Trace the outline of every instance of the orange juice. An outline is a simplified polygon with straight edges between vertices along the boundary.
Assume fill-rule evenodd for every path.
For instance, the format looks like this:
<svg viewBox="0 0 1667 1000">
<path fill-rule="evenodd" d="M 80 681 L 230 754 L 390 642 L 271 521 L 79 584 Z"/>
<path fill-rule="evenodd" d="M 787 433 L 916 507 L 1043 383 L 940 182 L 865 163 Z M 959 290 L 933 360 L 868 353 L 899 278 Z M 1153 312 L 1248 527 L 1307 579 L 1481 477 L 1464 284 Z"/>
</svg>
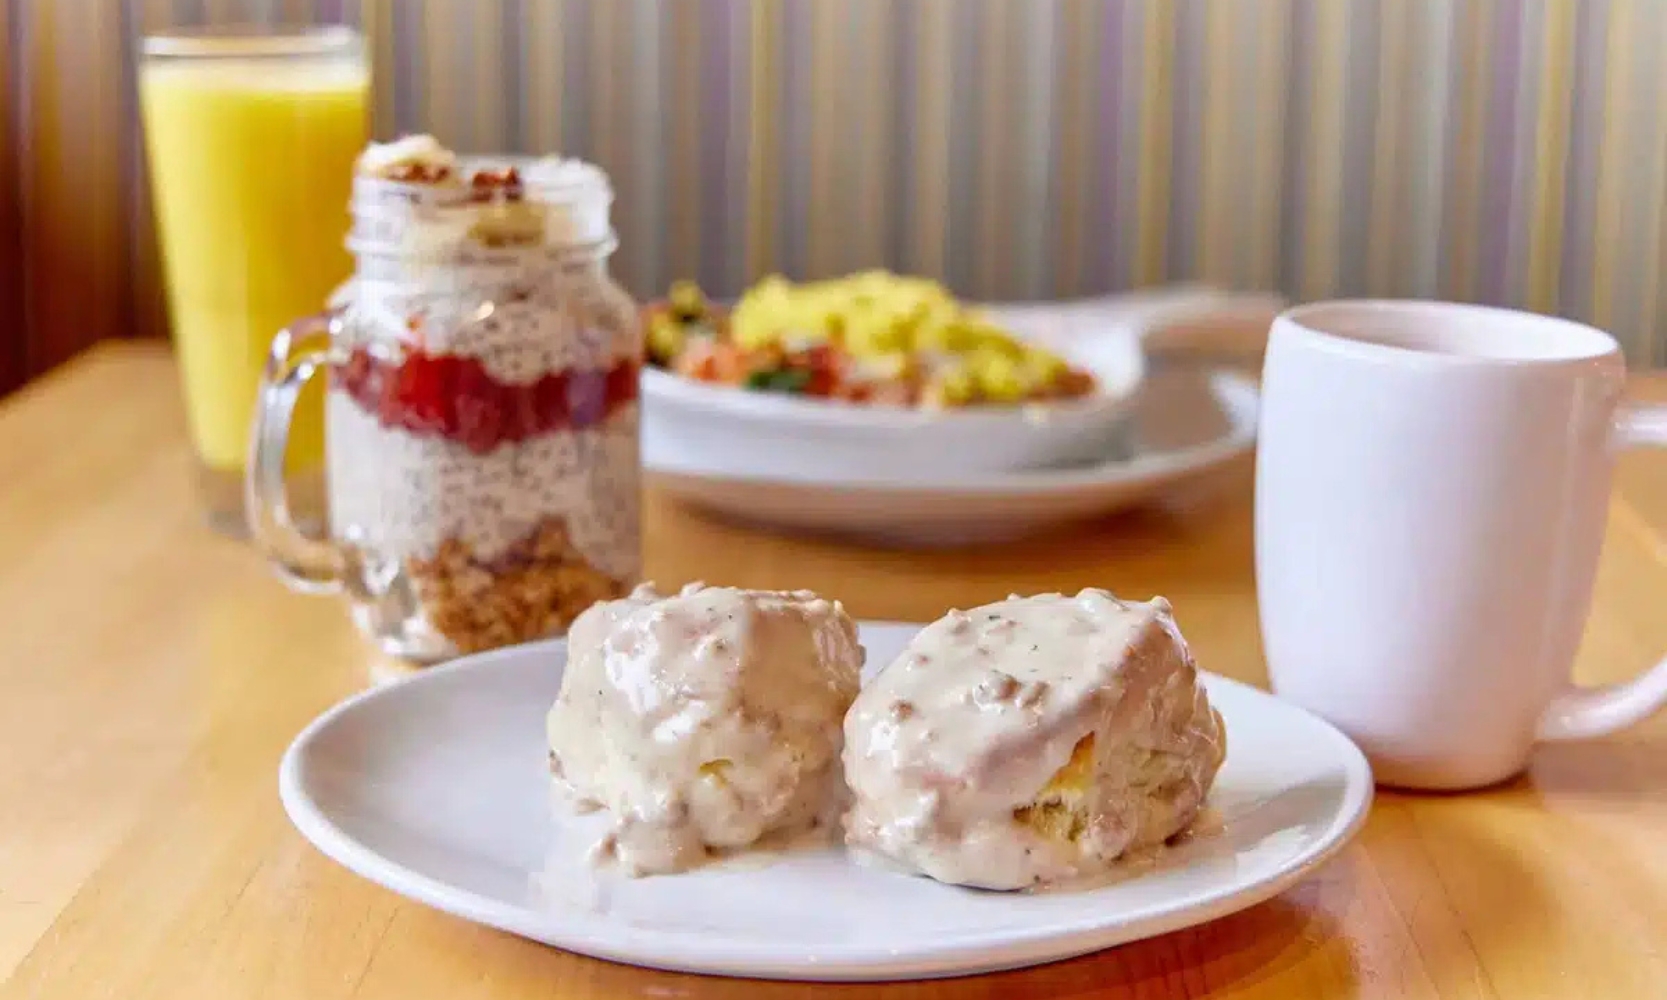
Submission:
<svg viewBox="0 0 1667 1000">
<path fill-rule="evenodd" d="M 148 42 L 138 82 L 175 344 L 179 356 L 190 425 L 199 456 L 211 472 L 241 474 L 259 374 L 273 336 L 284 325 L 322 310 L 331 291 L 351 273 L 352 261 L 343 245 L 354 160 L 367 142 L 369 77 L 355 35 L 342 31 L 350 44 L 336 50 L 317 42 L 332 35 L 300 36 L 300 52 L 282 49 L 283 39 L 170 38 L 158 49 Z M 322 386 L 312 385 L 302 397 L 291 435 L 290 468 L 315 469 L 322 465 Z"/>
</svg>

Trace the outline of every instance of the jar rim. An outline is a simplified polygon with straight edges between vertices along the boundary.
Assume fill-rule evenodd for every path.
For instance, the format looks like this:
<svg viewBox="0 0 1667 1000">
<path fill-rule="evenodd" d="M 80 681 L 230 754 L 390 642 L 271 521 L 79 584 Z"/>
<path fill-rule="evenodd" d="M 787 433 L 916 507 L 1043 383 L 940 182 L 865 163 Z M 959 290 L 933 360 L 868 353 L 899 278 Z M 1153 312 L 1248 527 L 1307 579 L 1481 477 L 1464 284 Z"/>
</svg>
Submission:
<svg viewBox="0 0 1667 1000">
<path fill-rule="evenodd" d="M 442 255 L 435 258 L 435 262 L 452 269 L 469 270 L 490 270 L 543 259 L 554 265 L 573 260 L 603 259 L 612 255 L 620 244 L 617 235 L 611 228 L 594 239 L 583 241 L 499 246 L 471 245 L 454 257 Z M 372 258 L 386 261 L 409 260 L 416 256 L 406 251 L 394 241 L 356 237 L 350 234 L 344 242 L 345 248 L 357 258 Z"/>
<path fill-rule="evenodd" d="M 612 252 L 616 238 L 608 214 L 614 195 L 605 173 L 589 163 L 514 155 L 464 157 L 456 171 L 466 182 L 437 185 L 420 181 L 397 180 L 362 173 L 355 176 L 349 210 L 353 219 L 347 248 L 356 255 L 408 256 L 406 239 L 419 227 L 433 227 L 422 240 L 428 252 L 453 241 L 461 248 L 477 237 L 477 221 L 495 229 L 501 222 L 526 235 L 517 248 L 579 254 Z M 467 177 L 481 170 L 497 171 L 512 167 L 521 172 L 523 192 L 514 202 L 478 201 Z M 512 210 L 516 215 L 494 219 L 493 214 Z M 537 239 L 520 224 L 536 225 Z M 536 169 L 541 164 L 554 164 L 546 169 Z"/>
</svg>

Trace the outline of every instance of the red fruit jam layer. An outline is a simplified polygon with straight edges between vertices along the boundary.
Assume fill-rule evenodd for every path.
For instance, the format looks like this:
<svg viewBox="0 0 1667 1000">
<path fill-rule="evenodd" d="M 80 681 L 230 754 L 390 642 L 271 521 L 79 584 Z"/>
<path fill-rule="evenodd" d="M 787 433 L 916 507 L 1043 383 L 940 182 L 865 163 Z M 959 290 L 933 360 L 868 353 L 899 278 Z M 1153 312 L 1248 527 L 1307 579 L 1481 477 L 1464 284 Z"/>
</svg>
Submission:
<svg viewBox="0 0 1667 1000">
<path fill-rule="evenodd" d="M 332 372 L 333 383 L 383 426 L 453 441 L 483 455 L 502 444 L 516 443 L 557 430 L 586 428 L 600 423 L 637 398 L 640 366 L 635 360 L 623 360 L 607 370 L 553 372 L 524 385 L 498 382 L 476 358 L 411 351 L 397 364 L 373 356 L 361 347 Z"/>
</svg>

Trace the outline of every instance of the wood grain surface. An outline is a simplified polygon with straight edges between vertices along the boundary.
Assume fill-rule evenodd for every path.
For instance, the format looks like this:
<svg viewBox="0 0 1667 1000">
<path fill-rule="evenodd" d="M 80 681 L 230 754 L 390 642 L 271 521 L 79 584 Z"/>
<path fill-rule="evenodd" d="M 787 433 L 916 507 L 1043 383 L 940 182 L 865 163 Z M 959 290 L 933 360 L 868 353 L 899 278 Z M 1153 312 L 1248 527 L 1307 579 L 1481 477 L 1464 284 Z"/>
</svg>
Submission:
<svg viewBox="0 0 1667 1000">
<path fill-rule="evenodd" d="M 0 998 L 255 998 L 745 998 L 749 997 L 1022 998 L 1587 998 L 1657 1000 L 1667 993 L 1667 721 L 1657 720 L 1616 739 L 1542 749 L 1528 774 L 1502 788 L 1465 796 L 1382 795 L 1361 838 L 1331 864 L 1275 900 L 1202 927 L 1035 970 L 936 982 L 856 987 L 758 983 L 648 972 L 566 954 L 430 911 L 350 875 L 312 850 L 287 824 L 274 791 L 277 758 L 299 728 L 328 705 L 366 686 L 374 665 L 336 601 L 287 593 L 246 545 L 211 535 L 198 521 L 173 363 L 160 346 L 103 347 L 0 405 L 0 903 Z M 1183 506 L 1094 522 L 1029 543 L 943 553 L 896 553 L 763 534 L 714 521 L 652 495 L 646 516 L 649 572 L 660 581 L 808 587 L 843 598 L 856 616 L 920 619 L 1015 591 L 1103 586 L 1134 596 L 1167 595 L 1204 667 L 1256 683 L 1264 680 L 1253 594 L 1248 469 L 1240 468 Z M 1667 453 L 1625 458 L 1579 675 L 1587 683 L 1629 676 L 1667 650 Z M 1638 392 L 1667 399 L 1667 378 L 1639 379 Z"/>
</svg>

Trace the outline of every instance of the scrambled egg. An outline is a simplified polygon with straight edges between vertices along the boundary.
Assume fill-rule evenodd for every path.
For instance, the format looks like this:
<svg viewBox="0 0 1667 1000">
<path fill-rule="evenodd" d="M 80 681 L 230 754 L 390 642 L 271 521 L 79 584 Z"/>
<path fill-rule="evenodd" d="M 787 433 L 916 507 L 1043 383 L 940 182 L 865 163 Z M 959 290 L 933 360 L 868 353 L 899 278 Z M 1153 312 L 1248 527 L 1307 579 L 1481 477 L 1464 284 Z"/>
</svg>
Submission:
<svg viewBox="0 0 1667 1000">
<path fill-rule="evenodd" d="M 778 349 L 790 352 L 825 344 L 836 347 L 879 380 L 917 373 L 924 379 L 922 398 L 928 405 L 957 406 L 979 399 L 995 402 L 1017 402 L 1059 378 L 1068 369 L 1065 361 L 1053 353 L 1017 340 L 983 315 L 957 301 L 941 284 L 924 278 L 898 276 L 886 271 L 870 271 L 839 278 L 795 285 L 778 276 L 767 277 L 744 294 L 730 315 L 730 337 L 744 350 Z"/>
</svg>

